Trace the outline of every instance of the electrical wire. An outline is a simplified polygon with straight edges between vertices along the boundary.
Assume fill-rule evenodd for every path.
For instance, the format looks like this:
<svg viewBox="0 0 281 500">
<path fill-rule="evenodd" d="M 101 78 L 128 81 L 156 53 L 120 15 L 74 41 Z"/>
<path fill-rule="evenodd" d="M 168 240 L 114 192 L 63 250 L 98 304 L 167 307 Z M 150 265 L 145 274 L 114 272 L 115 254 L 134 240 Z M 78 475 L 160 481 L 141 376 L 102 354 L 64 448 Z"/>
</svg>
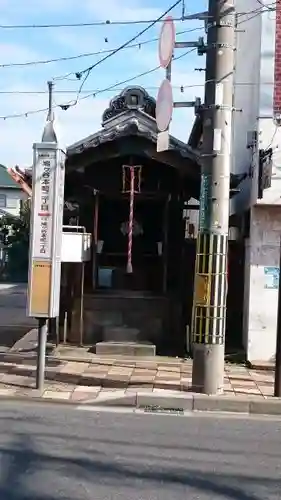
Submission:
<svg viewBox="0 0 281 500">
<path fill-rule="evenodd" d="M 0 95 L 44 95 L 48 94 L 48 90 L 37 91 L 35 90 L 31 91 L 27 91 L 16 90 L 12 91 L 0 91 Z M 53 94 L 75 94 L 78 92 L 75 90 L 53 90 Z M 89 94 L 94 94 L 98 93 L 100 89 L 94 89 L 92 90 L 84 90 L 80 93 Z M 183 90 L 186 88 L 192 87 L 197 85 L 186 86 L 182 85 L 183 86 L 177 85 L 179 86 L 173 86 L 174 89 Z M 151 91 L 156 90 L 159 88 L 156 86 L 145 86 L 146 90 L 150 90 Z M 121 91 L 125 89 L 120 87 L 121 88 L 115 88 L 116 91 Z M 205 86 L 204 85 L 204 84 L 200 85 L 197 86 Z"/>
<path fill-rule="evenodd" d="M 41 60 L 37 60 L 21 62 L 9 63 L 0 64 L 0 68 L 5 68 L 20 67 L 42 65 L 73 60 L 96 56 L 99 55 L 112 53 L 116 49 L 115 48 L 111 49 L 103 49 L 99 51 L 86 53 L 82 53 L 77 55 L 71 56 L 62 56 L 57 58 L 53 58 Z M 131 44 L 123 49 L 137 48 L 136 47 L 140 48 L 145 45 L 158 41 L 158 37 L 136 43 Z M 185 34 L 197 31 L 203 29 L 200 27 L 196 27 L 190 29 L 177 32 L 177 35 Z M 68 73 L 60 77 L 55 77 L 55 79 L 68 79 L 69 76 L 74 75 L 74 71 L 73 73 Z M 260 9 L 256 9 L 256 11 L 248 11 L 251 13 L 256 12 L 260 13 Z M 241 13 L 237 16 L 243 16 L 249 13 Z M 272 10 L 269 6 L 267 10 Z M 270 5 L 277 4 L 274 2 Z M 76 77 L 73 81 L 77 81 Z"/>
<path fill-rule="evenodd" d="M 83 100 L 87 99 L 91 97 L 96 97 L 96 96 L 127 84 L 139 78 L 146 76 L 155 72 L 160 69 L 160 65 L 159 65 L 151 69 L 118 82 L 105 88 L 97 90 L 95 93 L 89 92 L 86 96 L 80 97 L 79 102 Z M 0 119 L 4 120 L 14 118 L 28 117 L 30 115 L 48 111 L 48 108 L 44 108 L 42 109 L 33 110 L 22 113 L 3 116 L 0 116 Z M 75 101 L 70 101 L 66 103 L 54 106 L 54 108 L 59 108 L 65 111 L 70 108 L 76 105 Z M 196 48 L 193 48 L 176 57 L 174 57 L 174 61 L 178 60 L 188 55 L 196 50 Z"/>
<path fill-rule="evenodd" d="M 126 42 L 122 44 L 110 53 L 106 55 L 101 59 L 92 65 L 83 70 L 78 73 L 76 73 L 76 77 L 80 80 L 84 76 L 78 91 L 76 99 L 76 104 L 78 100 L 81 92 L 87 80 L 93 69 L 97 67 L 101 64 L 121 51 L 129 45 L 137 40 L 141 36 L 153 27 L 156 23 L 160 21 L 176 7 L 180 4 L 182 0 L 178 0 L 164 12 L 155 20 L 131 38 Z"/>
<path fill-rule="evenodd" d="M 71 56 L 62 56 L 57 58 L 41 60 L 38 60 L 14 63 L 0 64 L 0 68 L 23 67 L 28 66 L 32 66 L 41 65 L 60 62 L 79 59 L 84 58 L 106 54 L 110 54 L 116 50 L 115 48 L 111 49 L 103 49 L 99 51 L 95 52 L 83 53 L 77 55 Z M 159 37 L 155 37 L 138 43 L 134 43 L 127 46 L 123 49 L 139 48 L 139 49 L 143 46 L 151 43 L 158 42 Z M 200 27 L 197 27 L 181 31 L 177 31 L 176 35 L 181 35 L 197 31 L 203 29 Z M 75 73 L 67 73 L 70 75 Z"/>
<path fill-rule="evenodd" d="M 261 11 L 258 11 L 258 9 L 253 15 L 244 19 L 243 19 L 238 22 L 237 21 L 237 26 L 241 25 L 242 24 L 246 23 L 257 17 L 266 12 L 269 12 L 265 10 Z"/>
<path fill-rule="evenodd" d="M 44 95 L 48 94 L 48 90 L 11 90 L 13 91 L 0 90 L 0 95 Z M 266 86 L 264 85 L 273 86 L 275 82 L 263 82 L 259 83 L 247 82 L 236 82 L 233 87 L 250 86 L 248 87 Z M 174 90 L 179 90 L 183 93 L 187 89 L 189 88 L 204 87 L 206 82 L 198 84 L 182 85 L 172 85 Z M 53 94 L 76 94 L 77 90 L 62 89 L 64 90 L 53 90 Z M 84 90 L 80 93 L 89 94 L 97 94 L 101 89 L 93 89 L 91 90 Z M 145 86 L 146 90 L 155 91 L 160 87 L 154 86 Z M 116 91 L 122 91 L 125 89 L 120 87 L 121 88 L 115 88 Z M 209 83 L 216 80 L 208 80 L 208 84 Z"/>
<path fill-rule="evenodd" d="M 278 2 L 273 2 L 270 4 L 266 4 L 261 1 L 263 0 L 257 0 L 257 1 L 262 7 L 271 12 L 273 11 L 271 10 L 275 10 L 272 7 L 272 5 L 276 5 L 277 3 Z"/>
<path fill-rule="evenodd" d="M 186 7 L 185 4 L 185 0 L 182 0 L 182 20 L 184 20 Z"/>
<path fill-rule="evenodd" d="M 155 24 L 161 22 L 161 19 L 149 19 L 151 20 L 146 20 L 110 21 L 111 20 L 101 21 L 86 22 L 76 23 L 40 24 L 15 25 L 0 25 L 0 29 L 48 29 L 65 28 L 86 27 L 121 26 L 136 25 L 153 23 Z M 182 17 L 176 17 L 173 21 L 183 21 Z"/>
<path fill-rule="evenodd" d="M 77 104 L 78 100 L 82 100 L 86 99 L 90 97 L 94 97 L 99 94 L 115 89 L 119 86 L 129 83 L 137 79 L 150 74 L 154 72 L 160 68 L 160 66 L 156 67 L 152 69 L 125 80 L 117 83 L 106 88 L 98 90 L 94 93 L 90 93 L 85 96 L 79 98 L 74 101 L 70 101 L 69 103 L 58 105 L 55 107 L 65 110 L 69 109 Z M 8 115 L 4 116 L 0 116 L 0 119 L 4 120 L 12 118 L 29 117 L 27 116 L 47 111 L 48 108 L 41 109 L 33 110 L 22 113 Z M 237 24 L 241 24 L 249 21 L 257 15 L 263 14 L 264 12 L 263 7 L 254 11 L 250 11 L 245 13 L 239 13 L 239 16 L 246 15 L 250 13 L 254 13 L 254 16 L 238 22 Z M 192 52 L 197 49 L 193 49 L 190 51 L 186 52 L 180 56 L 173 59 L 176 60 L 181 58 Z M 206 85 L 205 84 L 199 85 L 184 86 L 184 88 L 191 87 L 202 86 Z M 247 83 L 242 83 L 239 85 L 247 85 Z M 274 1 L 271 5 L 276 4 Z M 124 45 L 127 47 L 128 42 Z M 120 50 L 124 50 L 119 47 L 118 48 Z M 164 12 L 163 16 L 167 15 Z M 80 93 L 83 92 L 81 88 Z M 99 62 L 101 62 L 105 59 L 103 59 Z M 139 34 L 136 36 L 140 36 Z"/>
<path fill-rule="evenodd" d="M 275 138 L 279 129 L 278 125 L 275 125 L 275 128 L 273 134 L 269 143 L 267 147 L 263 149 L 266 151 L 269 149 L 270 149 L 273 144 Z"/>
<path fill-rule="evenodd" d="M 267 5 L 263 4 L 260 0 L 257 0 L 261 7 L 257 7 L 257 8 L 250 11 L 239 12 L 238 11 L 237 16 L 243 16 L 258 12 L 263 13 L 267 10 L 274 11 L 276 10 L 278 0 L 276 0 Z"/>
<path fill-rule="evenodd" d="M 272 12 L 276 11 L 277 1 L 270 3 L 269 5 L 268 3 L 268 7 L 271 6 L 270 8 L 260 7 L 251 11 L 241 12 L 236 15 L 237 19 L 242 17 L 244 16 L 248 16 L 251 14 L 253 14 L 254 15 L 250 17 L 246 17 L 245 19 L 239 21 L 236 25 L 241 24 L 251 20 L 252 19 L 256 17 L 265 13 Z"/>
<path fill-rule="evenodd" d="M 0 25 L 0 29 L 43 29 L 70 28 L 108 26 L 121 26 L 134 25 L 154 23 L 155 24 L 161 22 L 161 19 L 157 19 L 153 20 L 143 20 L 113 21 L 109 20 L 101 21 L 86 22 L 70 23 L 62 23 L 40 24 L 12 24 Z M 257 0 L 260 5 L 267 10 L 273 11 L 275 9 L 270 6 L 276 5 L 276 1 L 268 5 L 264 4 L 261 0 Z M 183 13 L 181 17 L 174 18 L 174 21 L 182 21 L 186 19 Z M 185 4 L 184 0 L 180 0 L 182 3 L 182 12 L 185 13 Z M 254 12 L 253 10 L 248 12 L 242 13 L 243 15 Z"/>
<path fill-rule="evenodd" d="M 79 80 L 86 71 L 86 76 L 85 80 L 88 78 L 89 74 L 87 74 L 88 70 L 91 70 L 99 64 L 103 62 L 107 59 L 107 57 L 102 59 L 96 63 L 92 66 L 81 71 L 75 72 L 70 72 L 66 74 L 54 77 L 53 80 L 55 81 L 60 80 L 69 79 L 69 77 L 73 76 L 77 77 L 75 78 Z M 238 22 L 237 25 L 250 20 L 255 17 L 255 15 L 257 15 L 263 14 L 266 11 L 263 11 L 263 7 L 259 8 L 251 11 L 238 13 L 237 18 L 241 16 L 249 15 L 250 14 L 255 14 L 253 16 L 244 20 Z M 82 86 L 81 84 L 79 91 L 81 89 L 83 88 L 85 82 L 82 82 Z M 113 55 L 121 50 L 123 49 L 119 48 L 117 52 L 113 52 L 112 56 Z M 276 4 L 276 2 L 274 2 L 270 5 Z M 161 16 L 163 17 L 167 14 L 166 13 Z M 148 29 L 152 26 L 145 28 Z M 140 34 L 136 35 L 140 37 Z M 78 91 L 79 95 L 81 93 Z"/>
</svg>

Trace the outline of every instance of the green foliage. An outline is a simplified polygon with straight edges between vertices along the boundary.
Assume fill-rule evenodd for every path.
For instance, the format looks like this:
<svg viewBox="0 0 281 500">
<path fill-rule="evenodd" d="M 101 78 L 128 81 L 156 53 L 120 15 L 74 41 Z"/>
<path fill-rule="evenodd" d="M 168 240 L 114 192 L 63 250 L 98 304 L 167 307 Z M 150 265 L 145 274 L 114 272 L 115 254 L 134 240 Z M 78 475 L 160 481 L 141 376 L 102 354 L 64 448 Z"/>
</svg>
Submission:
<svg viewBox="0 0 281 500">
<path fill-rule="evenodd" d="M 27 280 L 28 268 L 29 231 L 30 223 L 30 214 L 29 203 L 25 202 L 22 206 L 19 217 L 13 217 L 9 215 L 3 216 L 0 220 L 0 233 L 2 237 L 2 241 L 7 252 L 7 263 L 5 267 L 5 274 L 7 279 L 22 281 Z"/>
</svg>

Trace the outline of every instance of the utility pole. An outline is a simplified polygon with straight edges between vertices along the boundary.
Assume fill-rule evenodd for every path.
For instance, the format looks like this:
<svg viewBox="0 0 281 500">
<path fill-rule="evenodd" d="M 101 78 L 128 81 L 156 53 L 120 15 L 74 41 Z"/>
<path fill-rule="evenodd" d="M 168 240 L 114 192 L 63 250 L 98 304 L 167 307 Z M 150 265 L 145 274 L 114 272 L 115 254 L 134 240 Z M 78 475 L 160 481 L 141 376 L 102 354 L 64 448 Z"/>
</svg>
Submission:
<svg viewBox="0 0 281 500">
<path fill-rule="evenodd" d="M 281 397 L 281 239 L 280 241 L 280 245 L 279 268 L 279 274 L 278 297 L 277 320 L 277 328 L 276 345 L 275 368 L 274 397 Z"/>
<path fill-rule="evenodd" d="M 202 169 L 201 182 L 199 232 L 197 242 L 197 248 L 194 289 L 192 330 L 193 352 L 193 362 L 192 383 L 194 391 L 210 394 L 216 394 L 223 391 L 227 285 L 227 263 L 229 220 L 229 194 L 230 182 L 232 125 L 235 24 L 234 0 L 209 0 L 207 32 L 205 101 L 202 107 L 203 125 Z"/>
</svg>

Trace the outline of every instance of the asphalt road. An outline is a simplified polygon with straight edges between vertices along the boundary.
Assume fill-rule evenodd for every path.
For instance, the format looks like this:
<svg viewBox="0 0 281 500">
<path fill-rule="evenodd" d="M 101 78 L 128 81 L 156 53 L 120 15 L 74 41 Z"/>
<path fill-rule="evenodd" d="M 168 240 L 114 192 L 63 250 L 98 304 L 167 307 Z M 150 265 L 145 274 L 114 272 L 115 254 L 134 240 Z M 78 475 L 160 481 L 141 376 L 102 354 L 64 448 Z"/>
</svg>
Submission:
<svg viewBox="0 0 281 500">
<path fill-rule="evenodd" d="M 188 417 L 80 411 L 71 407 L 31 403 L 15 403 L 1 402 L 0 419 L 0 498 L 4 500 L 55 500 L 59 499 L 76 500 L 211 500 L 281 500 L 281 422 L 267 419 L 234 418 L 215 416 L 192 416 Z"/>
<path fill-rule="evenodd" d="M 27 300 L 26 285 L 22 284 L 8 284 L 0 283 L 0 351 L 11 348 L 25 333 L 36 325 L 36 323 L 33 319 L 26 316 L 26 306 Z"/>
</svg>

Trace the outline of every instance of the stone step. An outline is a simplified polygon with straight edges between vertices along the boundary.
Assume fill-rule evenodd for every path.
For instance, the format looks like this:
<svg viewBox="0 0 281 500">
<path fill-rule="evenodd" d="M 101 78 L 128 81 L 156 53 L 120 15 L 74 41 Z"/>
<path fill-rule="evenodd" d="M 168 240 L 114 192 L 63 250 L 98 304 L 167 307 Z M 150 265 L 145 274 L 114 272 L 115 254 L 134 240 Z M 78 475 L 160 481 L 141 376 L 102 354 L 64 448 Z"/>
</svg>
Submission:
<svg viewBox="0 0 281 500">
<path fill-rule="evenodd" d="M 103 340 L 106 342 L 137 342 L 140 331 L 139 329 L 135 328 L 130 328 L 124 325 L 120 326 L 105 326 L 103 330 Z"/>
<path fill-rule="evenodd" d="M 156 356 L 156 345 L 147 343 L 127 342 L 100 342 L 96 344 L 96 355 L 117 356 Z"/>
</svg>

